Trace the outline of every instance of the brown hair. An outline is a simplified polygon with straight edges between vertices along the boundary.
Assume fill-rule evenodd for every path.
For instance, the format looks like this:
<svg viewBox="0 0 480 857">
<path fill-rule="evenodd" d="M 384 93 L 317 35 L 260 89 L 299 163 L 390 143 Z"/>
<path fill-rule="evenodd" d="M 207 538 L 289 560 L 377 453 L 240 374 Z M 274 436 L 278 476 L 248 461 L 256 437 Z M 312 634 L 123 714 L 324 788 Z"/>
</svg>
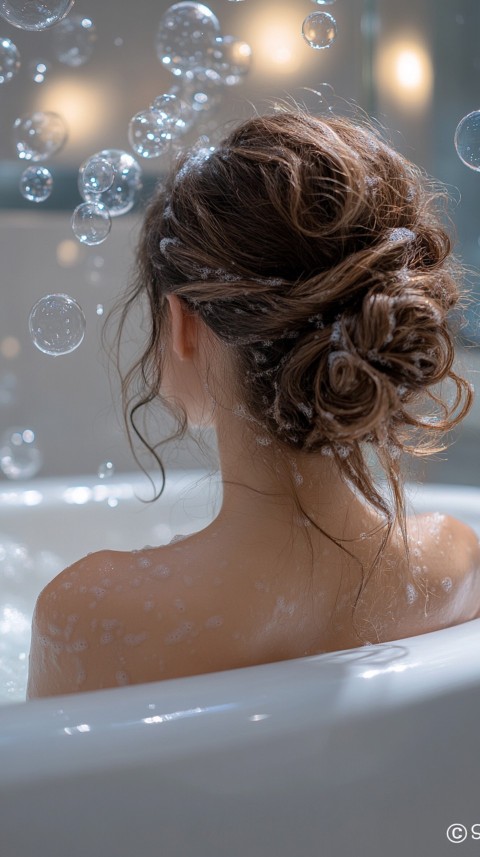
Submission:
<svg viewBox="0 0 480 857">
<path fill-rule="evenodd" d="M 150 331 L 145 351 L 122 381 L 125 420 L 129 406 L 131 427 L 142 438 L 134 420 L 138 409 L 159 397 L 163 344 L 169 333 L 169 312 L 165 312 L 166 294 L 176 293 L 193 313 L 198 313 L 217 339 L 230 348 L 236 388 L 247 414 L 262 426 L 267 437 L 291 449 L 329 454 L 340 472 L 387 520 L 387 531 L 371 571 L 377 566 L 395 521 L 399 523 L 408 559 L 405 505 L 399 457 L 403 451 L 419 457 L 443 450 L 438 437 L 462 420 L 474 400 L 471 385 L 453 371 L 454 339 L 446 314 L 458 304 L 461 267 L 453 258 L 439 205 L 446 197 L 421 170 L 394 151 L 369 124 L 332 116 L 316 117 L 298 110 L 256 117 L 242 123 L 214 150 L 198 150 L 182 155 L 168 179 L 149 204 L 138 245 L 136 279 L 122 305 L 117 348 L 128 312 L 142 294 L 148 299 Z M 393 511 L 375 484 L 367 459 L 368 449 L 376 453 L 393 496 Z M 448 378 L 456 385 L 455 402 L 447 403 L 431 387 Z M 174 438 L 183 437 L 187 428 L 187 414 L 174 411 L 180 427 Z M 421 416 L 426 401 L 439 407 L 440 415 Z M 136 395 L 128 397 L 134 377 L 141 381 Z M 320 529 L 304 509 L 300 510 Z"/>
</svg>

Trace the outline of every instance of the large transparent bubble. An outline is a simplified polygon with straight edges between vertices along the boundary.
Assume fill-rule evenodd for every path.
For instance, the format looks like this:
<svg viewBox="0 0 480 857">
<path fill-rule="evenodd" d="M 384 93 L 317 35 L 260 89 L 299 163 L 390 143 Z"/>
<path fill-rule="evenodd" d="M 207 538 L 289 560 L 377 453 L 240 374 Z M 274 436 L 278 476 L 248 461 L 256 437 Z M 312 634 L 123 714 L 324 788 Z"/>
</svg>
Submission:
<svg viewBox="0 0 480 857">
<path fill-rule="evenodd" d="M 128 131 L 128 138 L 131 146 L 135 153 L 146 159 L 158 158 L 169 150 L 171 139 L 171 122 L 165 120 L 162 111 L 149 109 L 138 113 L 130 120 Z"/>
<path fill-rule="evenodd" d="M 29 328 L 33 343 L 43 353 L 53 356 L 63 355 L 73 351 L 82 343 L 85 333 L 86 323 L 85 316 L 81 307 L 73 298 L 64 294 L 52 294 L 41 298 L 32 308 L 29 318 Z"/>
<path fill-rule="evenodd" d="M 53 50 L 55 56 L 58 61 L 71 67 L 78 67 L 87 63 L 91 57 L 97 37 L 96 29 L 91 19 L 82 15 L 72 15 L 58 24 L 52 32 Z"/>
<path fill-rule="evenodd" d="M 84 200 L 88 202 L 101 202 L 107 207 L 111 217 L 123 215 L 132 209 L 135 203 L 137 195 L 142 187 L 142 171 L 138 163 L 133 156 L 123 150 L 107 149 L 96 153 L 92 157 L 100 158 L 110 162 L 114 170 L 114 181 L 108 189 L 100 194 L 87 190 L 79 183 L 79 191 Z"/>
<path fill-rule="evenodd" d="M 204 68 L 209 66 L 211 52 L 215 45 L 215 40 L 220 34 L 220 25 L 218 19 L 210 9 L 203 4 L 187 0 L 170 6 L 160 20 L 155 44 L 158 57 L 164 66 L 176 75 L 182 75 L 186 70 L 196 67 Z"/>
<path fill-rule="evenodd" d="M 53 179 L 49 170 L 44 167 L 29 166 L 22 174 L 20 180 L 20 190 L 23 197 L 29 201 L 39 203 L 45 201 L 51 194 L 53 187 Z"/>
<path fill-rule="evenodd" d="M 59 114 L 51 112 L 42 112 L 38 111 L 33 113 L 24 115 L 15 120 L 13 128 L 13 137 L 18 156 L 22 160 L 40 161 L 48 159 L 62 148 L 68 137 L 68 130 L 64 120 Z"/>
<path fill-rule="evenodd" d="M 0 15 L 12 25 L 23 30 L 39 31 L 55 25 L 67 15 L 74 5 L 74 0 L 0 0 Z"/>
<path fill-rule="evenodd" d="M 111 219 L 108 210 L 104 204 L 97 202 L 85 202 L 76 207 L 72 216 L 72 228 L 75 235 L 81 243 L 91 246 L 94 246 L 104 242 L 109 235 L 111 228 Z"/>
<path fill-rule="evenodd" d="M 465 116 L 460 122 L 456 129 L 454 140 L 456 150 L 459 157 L 465 165 L 477 171 L 480 171 L 480 111 L 473 111 Z"/>
<path fill-rule="evenodd" d="M 0 469 L 6 477 L 13 480 L 30 478 L 36 475 L 42 467 L 43 461 L 42 453 L 36 444 L 35 433 L 31 428 L 25 428 L 13 427 L 5 431 L 0 438 Z"/>
<path fill-rule="evenodd" d="M 335 41 L 337 34 L 337 27 L 335 19 L 328 13 L 315 12 L 307 16 L 303 23 L 302 30 L 303 37 L 310 47 L 317 49 L 324 49 L 330 47 Z"/>
<path fill-rule="evenodd" d="M 99 194 L 109 189 L 113 184 L 115 177 L 115 171 L 112 163 L 104 158 L 94 155 L 83 162 L 79 169 L 79 187 L 84 191 L 94 194 Z"/>
<path fill-rule="evenodd" d="M 17 73 L 21 66 L 20 54 L 15 44 L 10 39 L 6 38 L 0 37 L 0 84 L 3 84 L 11 80 Z"/>
</svg>

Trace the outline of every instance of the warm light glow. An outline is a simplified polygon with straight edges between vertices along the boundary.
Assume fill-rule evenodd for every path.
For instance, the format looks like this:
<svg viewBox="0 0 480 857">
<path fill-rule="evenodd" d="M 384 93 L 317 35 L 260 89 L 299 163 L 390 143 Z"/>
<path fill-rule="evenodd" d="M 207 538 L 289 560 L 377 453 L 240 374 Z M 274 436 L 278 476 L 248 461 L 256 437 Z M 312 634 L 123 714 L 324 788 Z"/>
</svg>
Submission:
<svg viewBox="0 0 480 857">
<path fill-rule="evenodd" d="M 43 111 L 53 111 L 61 115 L 67 124 L 69 135 L 67 143 L 70 149 L 81 149 L 92 140 L 97 138 L 99 127 L 108 127 L 113 99 L 110 90 L 108 94 L 98 81 L 95 86 L 75 80 L 68 79 L 60 80 L 51 83 L 43 84 L 38 94 L 36 109 Z"/>
<path fill-rule="evenodd" d="M 7 336 L 1 341 L 0 346 L 0 354 L 7 359 L 14 359 L 19 355 L 21 350 L 21 346 L 19 341 L 16 337 L 12 336 Z"/>
<path fill-rule="evenodd" d="M 433 69 L 431 57 L 425 45 L 416 38 L 404 37 L 393 42 L 388 43 L 380 49 L 377 62 L 376 75 L 380 92 L 388 98 L 401 103 L 405 108 L 414 110 L 425 107 L 431 96 L 433 84 Z"/>
<path fill-rule="evenodd" d="M 251 29 L 246 35 L 246 40 L 251 47 L 256 69 L 265 75 L 283 73 L 288 74 L 297 70 L 305 59 L 304 43 L 300 30 L 298 18 L 298 11 L 291 5 L 280 5 L 276 3 L 258 13 L 253 10 L 248 22 Z"/>
<path fill-rule="evenodd" d="M 73 267 L 79 262 L 81 249 L 78 243 L 70 239 L 65 239 L 58 244 L 56 251 L 57 262 L 61 267 L 68 268 Z"/>
<path fill-rule="evenodd" d="M 410 50 L 405 50 L 400 53 L 397 58 L 395 68 L 395 73 L 399 84 L 405 88 L 410 89 L 415 89 L 422 85 L 422 80 L 423 74 L 421 60 L 417 52 Z"/>
</svg>

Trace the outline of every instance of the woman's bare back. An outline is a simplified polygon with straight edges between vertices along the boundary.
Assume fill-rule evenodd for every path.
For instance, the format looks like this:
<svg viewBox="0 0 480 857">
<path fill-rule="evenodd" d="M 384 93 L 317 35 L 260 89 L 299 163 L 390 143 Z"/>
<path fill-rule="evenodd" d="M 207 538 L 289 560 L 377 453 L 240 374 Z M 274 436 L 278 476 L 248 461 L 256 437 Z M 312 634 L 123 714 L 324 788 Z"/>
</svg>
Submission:
<svg viewBox="0 0 480 857">
<path fill-rule="evenodd" d="M 408 572 L 399 535 L 392 540 L 379 570 L 369 584 L 354 613 L 353 606 L 361 581 L 361 566 L 319 533 L 312 536 L 313 558 L 303 534 L 288 532 L 274 525 L 237 528 L 211 524 L 205 530 L 165 546 L 133 552 L 103 551 L 87 556 L 58 575 L 40 594 L 34 615 L 28 693 L 29 698 L 133 684 L 253 665 L 404 638 L 458 624 L 480 615 L 480 545 L 474 530 L 450 516 L 430 514 L 407 519 L 412 564 Z M 372 536 L 360 548 L 360 557 L 368 564 L 379 545 Z"/>
</svg>

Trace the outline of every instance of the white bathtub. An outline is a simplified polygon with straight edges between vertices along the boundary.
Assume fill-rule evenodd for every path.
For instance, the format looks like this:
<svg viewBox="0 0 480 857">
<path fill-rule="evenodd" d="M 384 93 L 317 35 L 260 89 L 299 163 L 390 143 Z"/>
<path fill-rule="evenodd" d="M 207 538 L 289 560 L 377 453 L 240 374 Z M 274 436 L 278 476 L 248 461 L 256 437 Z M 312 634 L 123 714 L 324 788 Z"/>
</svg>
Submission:
<svg viewBox="0 0 480 857">
<path fill-rule="evenodd" d="M 0 853 L 2 857 L 338 857 L 391 857 L 452 855 L 446 831 L 453 824 L 451 835 L 457 842 L 466 833 L 459 855 L 480 854 L 480 620 L 400 641 L 249 668 L 23 703 L 27 661 L 8 656 L 8 640 L 24 655 L 27 637 L 19 617 L 31 611 L 36 596 L 51 575 L 87 551 L 105 547 L 124 549 L 168 542 L 174 533 L 199 530 L 216 515 L 220 498 L 215 482 L 198 481 L 202 472 L 167 473 L 167 490 L 158 503 L 144 507 L 133 496 L 148 496 L 148 483 L 123 477 L 104 483 L 89 479 L 66 483 L 54 480 L 6 486 L 0 492 L 0 521 L 4 591 L 10 599 L 10 614 L 3 612 L 0 638 L 5 650 L 0 661 L 4 705 L 0 707 Z M 480 536 L 480 490 L 437 485 L 415 491 L 414 508 L 447 511 L 475 526 Z M 16 566 L 24 572 L 23 582 L 12 579 Z"/>
</svg>

